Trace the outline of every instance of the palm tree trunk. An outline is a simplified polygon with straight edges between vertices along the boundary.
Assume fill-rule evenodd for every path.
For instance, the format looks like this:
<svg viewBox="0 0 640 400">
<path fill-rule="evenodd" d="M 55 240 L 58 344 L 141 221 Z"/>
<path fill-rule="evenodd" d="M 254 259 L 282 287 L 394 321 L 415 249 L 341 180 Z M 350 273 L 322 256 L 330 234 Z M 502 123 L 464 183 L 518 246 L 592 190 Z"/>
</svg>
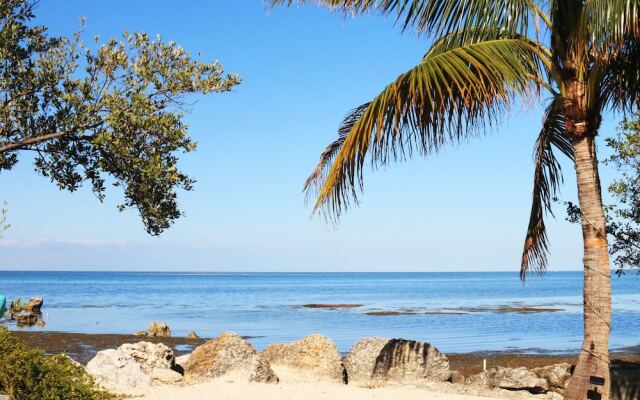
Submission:
<svg viewBox="0 0 640 400">
<path fill-rule="evenodd" d="M 611 309 L 611 292 L 610 271 L 604 212 L 602 202 L 594 133 L 591 132 L 575 137 L 573 145 L 574 149 L 579 201 L 582 214 L 581 220 L 584 244 L 584 339 L 577 365 L 564 395 L 567 400 L 584 400 L 590 398 L 597 399 L 599 393 L 602 400 L 609 400 L 610 382 L 608 344 L 610 331 Z M 604 378 L 604 385 L 597 385 L 589 381 L 592 376 Z M 592 393 L 588 398 L 589 390 L 597 390 L 597 394 Z"/>
</svg>

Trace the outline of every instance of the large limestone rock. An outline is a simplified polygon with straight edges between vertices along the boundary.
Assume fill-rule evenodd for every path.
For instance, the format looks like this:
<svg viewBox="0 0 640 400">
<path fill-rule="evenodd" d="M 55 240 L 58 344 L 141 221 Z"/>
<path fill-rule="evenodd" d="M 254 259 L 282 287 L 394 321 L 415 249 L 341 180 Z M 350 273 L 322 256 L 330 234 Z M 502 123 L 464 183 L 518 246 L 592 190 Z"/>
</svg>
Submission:
<svg viewBox="0 0 640 400">
<path fill-rule="evenodd" d="M 573 369 L 572 365 L 567 363 L 561 363 L 539 368 L 535 368 L 530 371 L 534 373 L 539 377 L 546 380 L 550 390 L 562 394 L 568 385 Z"/>
<path fill-rule="evenodd" d="M 142 365 L 144 370 L 148 372 L 154 369 L 169 369 L 173 367 L 175 363 L 175 356 L 173 350 L 161 343 L 156 344 L 145 341 L 131 344 L 127 343 L 122 345 L 117 350 L 132 358 L 138 363 Z"/>
<path fill-rule="evenodd" d="M 562 394 L 568 384 L 572 371 L 572 367 L 569 363 L 564 363 L 528 370 L 524 367 L 514 368 L 495 367 L 489 370 L 470 377 L 465 381 L 468 385 L 488 387 L 491 388 L 501 388 L 511 390 L 519 390 L 528 391 L 535 394 L 551 391 Z"/>
<path fill-rule="evenodd" d="M 171 330 L 169 326 L 164 322 L 160 321 L 156 321 L 151 323 L 148 327 L 147 332 L 147 336 L 152 337 L 171 337 Z"/>
<path fill-rule="evenodd" d="M 314 379 L 343 383 L 345 375 L 340 355 L 334 343 L 329 339 L 321 335 L 315 334 L 289 344 L 274 344 L 267 347 L 262 353 L 276 371 L 280 367 L 285 367 L 290 368 L 296 372 L 310 377 Z"/>
<path fill-rule="evenodd" d="M 108 389 L 117 390 L 136 388 L 145 388 L 151 386 L 155 383 L 176 383 L 182 381 L 182 375 L 170 369 L 175 365 L 175 359 L 173 351 L 163 344 L 157 344 L 146 342 L 140 342 L 133 344 L 124 344 L 117 349 L 111 349 L 98 352 L 94 358 L 87 363 L 87 371 L 96 381 L 100 385 Z"/>
<path fill-rule="evenodd" d="M 97 384 L 105 388 L 116 391 L 134 388 L 144 388 L 153 385 L 153 378 L 143 369 L 141 364 L 137 363 L 134 359 L 114 349 L 109 349 L 98 352 L 94 358 L 87 363 L 87 372 L 93 377 Z"/>
<path fill-rule="evenodd" d="M 41 313 L 41 309 L 43 304 L 43 298 L 39 297 L 32 297 L 34 298 L 30 298 L 28 302 L 24 305 L 23 310 L 28 312 L 32 312 L 37 314 Z"/>
<path fill-rule="evenodd" d="M 238 334 L 227 332 L 214 339 L 208 341 L 194 350 L 184 365 L 184 375 L 188 382 L 197 382 L 228 375 L 231 379 L 253 382 L 278 383 L 278 378 L 272 370 L 268 361 L 254 349 L 252 345 L 243 340 Z"/>
<path fill-rule="evenodd" d="M 491 387 L 512 390 L 525 390 L 534 393 L 544 393 L 548 391 L 549 387 L 546 379 L 540 377 L 535 373 L 526 369 L 525 367 L 516 368 L 494 367 L 489 370 L 473 376 L 469 377 L 466 382 L 469 385 Z"/>
<path fill-rule="evenodd" d="M 356 342 L 344 360 L 348 383 L 362 385 L 377 385 L 389 382 L 394 383 L 418 383 L 423 380 L 443 382 L 448 380 L 451 374 L 448 359 L 434 347 L 428 343 L 399 339 L 366 338 Z"/>
</svg>

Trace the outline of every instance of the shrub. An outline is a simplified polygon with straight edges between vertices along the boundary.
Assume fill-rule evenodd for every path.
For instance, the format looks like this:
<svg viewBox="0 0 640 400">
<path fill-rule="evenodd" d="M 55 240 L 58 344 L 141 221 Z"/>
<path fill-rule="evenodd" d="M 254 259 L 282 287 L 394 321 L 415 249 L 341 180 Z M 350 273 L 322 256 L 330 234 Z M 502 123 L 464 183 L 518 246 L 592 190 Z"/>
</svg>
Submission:
<svg viewBox="0 0 640 400">
<path fill-rule="evenodd" d="M 29 348 L 25 343 L 12 335 L 5 328 L 0 328 L 0 393 L 6 393 L 10 400 L 103 400 L 115 398 L 110 393 L 97 389 L 92 379 L 80 365 L 65 355 L 47 356 L 42 350 Z"/>
</svg>

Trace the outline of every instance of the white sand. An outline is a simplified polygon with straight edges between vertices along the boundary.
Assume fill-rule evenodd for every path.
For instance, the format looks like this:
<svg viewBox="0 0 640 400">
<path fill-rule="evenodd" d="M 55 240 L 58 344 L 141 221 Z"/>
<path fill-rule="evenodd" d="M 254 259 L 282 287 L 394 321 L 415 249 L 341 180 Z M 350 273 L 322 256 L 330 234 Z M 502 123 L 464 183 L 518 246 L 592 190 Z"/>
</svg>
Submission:
<svg viewBox="0 0 640 400">
<path fill-rule="evenodd" d="M 267 384 L 253 383 L 236 383 L 223 380 L 215 380 L 203 384 L 179 386 L 159 386 L 144 391 L 144 396 L 138 399 L 161 400 L 284 400 L 442 400 L 487 400 L 487 397 L 476 396 L 433 391 L 426 388 L 392 386 L 370 389 L 324 382 L 306 383 Z"/>
</svg>

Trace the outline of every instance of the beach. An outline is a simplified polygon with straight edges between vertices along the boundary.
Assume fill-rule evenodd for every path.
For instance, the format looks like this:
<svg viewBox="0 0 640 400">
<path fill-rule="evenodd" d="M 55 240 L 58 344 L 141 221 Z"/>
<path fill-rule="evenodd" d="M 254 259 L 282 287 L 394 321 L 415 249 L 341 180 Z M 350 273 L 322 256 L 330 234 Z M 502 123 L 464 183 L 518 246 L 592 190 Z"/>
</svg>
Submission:
<svg viewBox="0 0 640 400">
<path fill-rule="evenodd" d="M 304 399 L 315 400 L 346 398 L 353 400 L 395 400 L 399 398 L 407 400 L 431 400 L 448 399 L 452 400 L 497 399 L 525 399 L 546 398 L 550 396 L 531 394 L 525 391 L 485 390 L 446 383 L 431 382 L 414 385 L 393 385 L 369 388 L 311 380 L 307 377 L 298 375 L 294 371 L 284 368 L 274 369 L 280 379 L 279 385 L 250 383 L 225 377 L 198 384 L 188 385 L 163 385 L 142 389 L 133 389 L 127 393 L 135 398 L 161 400 L 198 400 L 213 399 L 240 400 L 247 399 L 247 393 L 251 393 L 254 398 L 269 400 L 297 399 L 304 392 Z M 54 354 L 64 353 L 84 365 L 101 350 L 116 348 L 125 343 L 135 343 L 143 341 L 167 344 L 179 357 L 188 354 L 196 347 L 206 342 L 206 339 L 188 339 L 184 337 L 145 337 L 111 334 L 87 334 L 63 332 L 29 332 L 21 331 L 13 334 L 32 346 L 44 349 L 47 353 Z M 468 377 L 482 372 L 484 359 L 489 369 L 495 366 L 514 368 L 525 367 L 529 370 L 546 366 L 565 363 L 574 364 L 577 358 L 575 354 L 530 354 L 513 351 L 487 351 L 483 352 L 457 353 L 447 354 L 450 367 Z M 612 353 L 612 377 L 614 384 L 637 381 L 640 376 L 640 345 Z"/>
</svg>

